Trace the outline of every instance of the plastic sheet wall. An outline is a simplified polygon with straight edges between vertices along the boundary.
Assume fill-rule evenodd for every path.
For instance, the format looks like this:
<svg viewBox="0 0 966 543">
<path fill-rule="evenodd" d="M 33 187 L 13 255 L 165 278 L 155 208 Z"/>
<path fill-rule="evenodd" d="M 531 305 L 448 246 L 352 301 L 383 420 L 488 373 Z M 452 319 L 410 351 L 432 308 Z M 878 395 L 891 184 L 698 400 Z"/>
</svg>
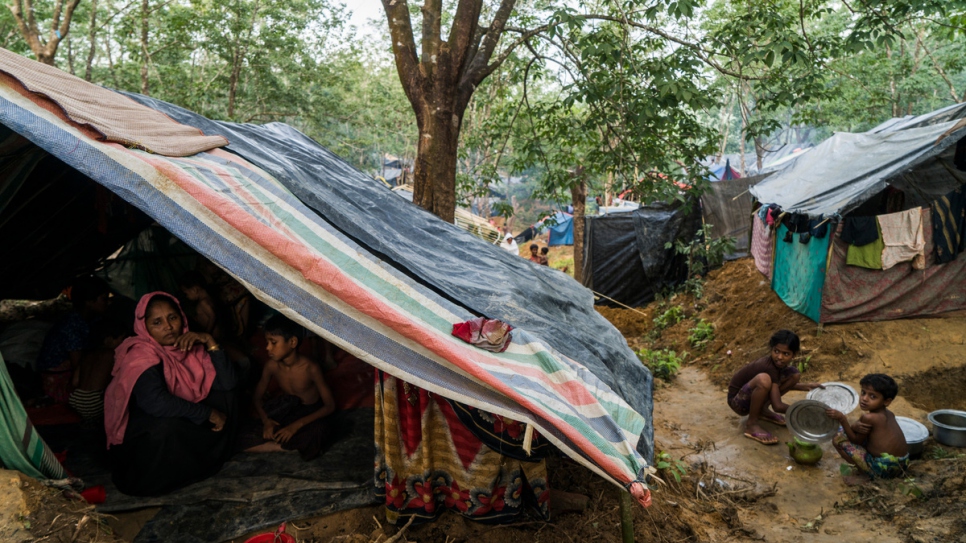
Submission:
<svg viewBox="0 0 966 543">
<path fill-rule="evenodd" d="M 631 212 L 586 218 L 583 278 L 583 284 L 594 291 L 628 306 L 641 306 L 651 301 L 656 294 L 685 280 L 687 276 L 686 260 L 665 247 L 666 243 L 683 238 L 691 239 L 700 227 L 701 219 L 695 204 L 689 212 L 684 207 L 654 204 Z M 616 305 L 602 297 L 597 303 L 607 305 Z"/>
</svg>

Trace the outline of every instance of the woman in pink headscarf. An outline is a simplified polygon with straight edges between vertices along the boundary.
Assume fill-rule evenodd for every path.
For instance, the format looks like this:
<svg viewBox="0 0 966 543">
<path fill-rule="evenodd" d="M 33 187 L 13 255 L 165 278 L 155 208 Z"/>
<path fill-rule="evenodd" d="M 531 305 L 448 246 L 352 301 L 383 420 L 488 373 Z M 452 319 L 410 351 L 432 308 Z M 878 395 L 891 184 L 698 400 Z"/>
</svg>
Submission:
<svg viewBox="0 0 966 543">
<path fill-rule="evenodd" d="M 186 318 L 176 299 L 167 293 L 155 292 L 142 297 L 135 312 L 135 336 L 124 341 L 116 350 L 113 378 L 105 393 L 105 426 L 114 482 L 118 489 L 129 495 L 160 495 L 215 474 L 232 451 L 236 426 L 236 400 L 233 390 L 237 380 L 234 368 L 210 334 L 189 332 Z"/>
</svg>

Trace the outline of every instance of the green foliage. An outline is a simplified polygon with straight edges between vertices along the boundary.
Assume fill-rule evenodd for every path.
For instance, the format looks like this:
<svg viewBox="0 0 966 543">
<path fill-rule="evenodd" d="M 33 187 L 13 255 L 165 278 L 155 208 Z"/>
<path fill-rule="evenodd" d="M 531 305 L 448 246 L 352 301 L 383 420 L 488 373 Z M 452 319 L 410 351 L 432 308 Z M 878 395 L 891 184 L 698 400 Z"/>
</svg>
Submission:
<svg viewBox="0 0 966 543">
<path fill-rule="evenodd" d="M 812 355 L 811 354 L 799 359 L 796 363 L 797 369 L 802 373 L 806 372 L 808 368 Z"/>
<path fill-rule="evenodd" d="M 929 455 L 931 459 L 940 460 L 954 458 L 959 458 L 966 457 L 963 453 L 957 454 L 937 445 L 931 449 Z"/>
<path fill-rule="evenodd" d="M 715 331 L 713 325 L 707 322 L 703 319 L 699 319 L 693 328 L 689 329 L 689 335 L 688 339 L 691 346 L 702 351 L 714 338 Z"/>
<path fill-rule="evenodd" d="M 686 463 L 679 459 L 674 459 L 667 451 L 662 451 L 656 455 L 655 462 L 655 468 L 661 472 L 668 473 L 674 478 L 676 482 L 680 483 L 683 476 L 687 474 L 688 467 Z"/>
<path fill-rule="evenodd" d="M 652 320 L 656 329 L 663 330 L 680 322 L 686 318 L 686 317 L 683 307 L 674 305 L 670 307 Z"/>
<path fill-rule="evenodd" d="M 684 285 L 682 290 L 690 292 L 697 298 L 701 298 L 703 294 L 703 277 L 706 272 L 721 265 L 726 255 L 735 251 L 735 239 L 729 237 L 715 238 L 710 234 L 714 225 L 704 224 L 697 232 L 691 240 L 687 241 L 680 239 L 665 244 L 665 249 L 672 249 L 678 254 L 686 257 L 688 272 L 688 278 Z"/>
<path fill-rule="evenodd" d="M 651 370 L 655 377 L 659 378 L 666 382 L 673 380 L 687 356 L 688 352 L 683 352 L 679 357 L 675 351 L 667 349 L 659 350 L 650 350 L 645 348 L 640 350 L 636 353 L 640 360 Z"/>
<path fill-rule="evenodd" d="M 897 484 L 898 488 L 903 495 L 910 496 L 921 499 L 925 496 L 922 490 L 916 483 L 916 479 L 913 477 L 908 477 Z"/>
</svg>

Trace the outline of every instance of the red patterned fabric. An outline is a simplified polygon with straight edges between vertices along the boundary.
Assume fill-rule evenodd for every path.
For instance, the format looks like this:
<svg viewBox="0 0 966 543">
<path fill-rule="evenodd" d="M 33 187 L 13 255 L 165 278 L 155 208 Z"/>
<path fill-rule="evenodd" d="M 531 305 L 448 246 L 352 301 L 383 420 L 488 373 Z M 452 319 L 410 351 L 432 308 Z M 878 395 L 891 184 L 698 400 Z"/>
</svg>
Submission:
<svg viewBox="0 0 966 543">
<path fill-rule="evenodd" d="M 417 523 L 434 519 L 447 509 L 473 520 L 496 523 L 517 521 L 529 505 L 539 517 L 549 518 L 549 494 L 545 461 L 535 456 L 528 460 L 516 459 L 500 453 L 482 441 L 459 417 L 450 401 L 384 373 L 376 371 L 375 396 L 375 435 L 376 451 L 374 484 L 376 495 L 384 500 L 388 522 L 403 525 L 413 516 Z M 505 426 L 516 422 L 500 418 Z M 491 427 L 490 435 L 500 431 Z"/>
<path fill-rule="evenodd" d="M 756 268 L 770 280 L 772 277 L 772 264 L 774 244 L 774 233 L 770 229 L 756 214 L 753 218 L 753 228 L 751 246 L 751 253 L 755 261 Z"/>
<path fill-rule="evenodd" d="M 833 240 L 833 250 L 824 287 L 820 323 L 887 320 L 928 315 L 966 309 L 966 254 L 959 254 L 954 261 L 937 265 L 934 252 L 931 215 L 923 212 L 922 217 L 925 242 L 926 270 L 914 270 L 910 262 L 901 263 L 888 270 L 872 270 L 846 265 L 847 244 L 836 235 Z"/>
</svg>

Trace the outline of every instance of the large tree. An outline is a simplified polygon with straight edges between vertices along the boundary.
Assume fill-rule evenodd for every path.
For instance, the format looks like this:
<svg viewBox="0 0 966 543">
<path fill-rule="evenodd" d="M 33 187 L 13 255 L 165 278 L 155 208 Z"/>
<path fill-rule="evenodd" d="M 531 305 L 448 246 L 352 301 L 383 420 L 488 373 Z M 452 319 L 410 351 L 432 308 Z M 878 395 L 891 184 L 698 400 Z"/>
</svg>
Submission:
<svg viewBox="0 0 966 543">
<path fill-rule="evenodd" d="M 416 118 L 419 134 L 414 172 L 415 202 L 449 222 L 454 216 L 459 141 L 463 118 L 475 91 L 486 78 L 520 50 L 524 62 L 535 60 L 561 65 L 559 90 L 568 105 L 579 102 L 589 106 L 592 129 L 599 128 L 601 116 L 608 121 L 636 120 L 642 115 L 658 122 L 661 117 L 645 104 L 636 111 L 622 106 L 622 93 L 639 84 L 684 104 L 677 110 L 687 117 L 695 113 L 690 107 L 695 85 L 684 78 L 713 73 L 733 79 L 738 89 L 754 89 L 755 108 L 767 113 L 813 97 L 825 88 L 824 68 L 829 59 L 866 48 L 888 46 L 902 24 L 948 14 L 951 5 L 961 10 L 962 0 L 865 0 L 846 4 L 825 0 L 779 0 L 767 3 L 744 0 L 719 0 L 729 7 L 710 12 L 725 13 L 728 17 L 705 27 L 695 22 L 707 12 L 701 0 L 580 0 L 569 2 L 510 0 L 459 0 L 453 3 L 425 0 L 418 8 L 403 0 L 383 0 L 398 75 Z M 668 180 L 682 174 L 655 166 L 672 158 L 672 153 L 648 157 L 636 152 L 620 134 L 609 133 L 617 122 L 606 122 L 598 155 L 610 169 L 619 164 L 625 177 L 631 172 L 656 170 Z M 812 35 L 814 23 L 835 12 L 843 14 L 844 24 L 839 34 Z M 590 73 L 599 80 L 588 83 L 587 55 L 602 57 L 616 66 L 623 59 L 641 60 L 639 66 L 627 66 L 613 73 L 593 69 L 607 62 L 591 62 Z M 751 140 L 776 129 L 774 118 L 748 118 L 743 134 Z M 686 177 L 698 177 L 692 155 L 678 155 Z M 668 147 L 702 146 L 685 136 L 667 140 Z M 663 116 L 677 116 L 675 110 L 665 109 Z M 698 92 L 712 92 L 706 87 L 699 87 Z"/>
</svg>

